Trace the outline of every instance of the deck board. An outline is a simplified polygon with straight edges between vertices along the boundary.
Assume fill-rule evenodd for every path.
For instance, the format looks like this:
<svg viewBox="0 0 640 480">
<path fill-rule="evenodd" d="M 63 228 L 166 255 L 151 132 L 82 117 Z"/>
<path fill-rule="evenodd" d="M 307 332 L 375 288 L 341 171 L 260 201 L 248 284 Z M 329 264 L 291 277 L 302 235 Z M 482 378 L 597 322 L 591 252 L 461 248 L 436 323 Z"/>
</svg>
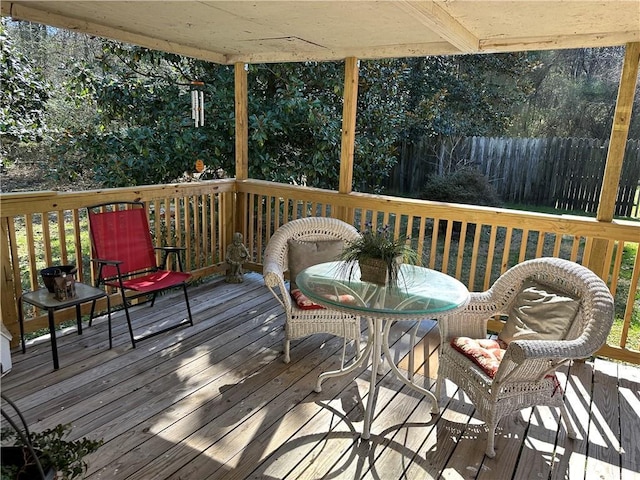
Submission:
<svg viewBox="0 0 640 480">
<path fill-rule="evenodd" d="M 72 326 L 58 336 L 61 369 L 53 371 L 48 337 L 30 340 L 26 355 L 14 350 L 12 371 L 2 378 L 2 390 L 19 405 L 32 429 L 38 431 L 62 423 L 73 423 L 73 437 L 104 438 L 105 444 L 89 459 L 88 479 L 211 479 L 315 479 L 319 478 L 406 479 L 453 478 L 477 479 L 546 478 L 590 478 L 586 471 L 605 478 L 628 479 L 640 477 L 640 368 L 599 360 L 567 366 L 558 376 L 564 382 L 569 412 L 578 429 L 580 439 L 568 442 L 558 410 L 546 408 L 527 409 L 500 422 L 494 460 L 484 456 L 486 433 L 464 393 L 447 380 L 440 416 L 431 416 L 430 402 L 392 377 L 386 368 L 378 379 L 379 389 L 370 442 L 360 440 L 370 370 L 325 380 L 321 393 L 313 391 L 318 373 L 339 367 L 342 341 L 329 335 L 316 335 L 292 342 L 291 364 L 282 363 L 283 310 L 263 285 L 260 274 L 248 273 L 243 284 L 227 284 L 219 278 L 189 288 L 195 326 L 173 330 L 144 341 L 132 349 L 122 311 L 113 313 L 114 348 L 109 350 L 106 318 L 97 319 L 78 336 Z M 437 327 L 433 321 L 420 323 L 415 369 L 417 381 L 434 391 L 433 377 L 437 369 Z M 155 308 L 144 305 L 134 308 L 136 334 L 160 322 L 171 322 L 185 313 L 180 291 L 157 298 Z M 408 324 L 395 324 L 390 333 L 393 355 L 403 368 L 409 368 L 405 353 L 409 350 Z"/>
</svg>

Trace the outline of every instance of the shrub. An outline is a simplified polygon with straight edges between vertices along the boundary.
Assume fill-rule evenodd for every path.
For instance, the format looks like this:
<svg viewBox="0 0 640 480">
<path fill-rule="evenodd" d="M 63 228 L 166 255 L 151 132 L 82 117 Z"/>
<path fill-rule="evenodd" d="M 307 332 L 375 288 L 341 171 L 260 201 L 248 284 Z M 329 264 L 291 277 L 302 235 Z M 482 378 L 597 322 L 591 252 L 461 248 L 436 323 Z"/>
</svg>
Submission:
<svg viewBox="0 0 640 480">
<path fill-rule="evenodd" d="M 502 202 L 495 188 L 481 172 L 472 168 L 463 168 L 452 173 L 441 176 L 431 177 L 425 186 L 421 198 L 428 200 L 452 203 L 457 203 L 488 206 L 501 206 Z"/>
</svg>

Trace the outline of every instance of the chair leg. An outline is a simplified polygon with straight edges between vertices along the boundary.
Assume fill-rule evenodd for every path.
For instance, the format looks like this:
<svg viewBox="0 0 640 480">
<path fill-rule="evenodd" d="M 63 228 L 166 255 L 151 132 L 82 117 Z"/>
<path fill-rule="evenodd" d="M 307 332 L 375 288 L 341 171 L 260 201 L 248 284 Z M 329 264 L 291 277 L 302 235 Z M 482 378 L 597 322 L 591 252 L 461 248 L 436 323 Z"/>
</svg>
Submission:
<svg viewBox="0 0 640 480">
<path fill-rule="evenodd" d="M 284 360 L 283 358 L 284 363 L 290 363 L 290 340 L 287 338 L 285 338 L 284 343 Z"/>
<path fill-rule="evenodd" d="M 109 295 L 106 296 L 107 308 L 108 323 L 109 335 L 109 349 L 113 348 L 112 347 L 112 325 L 111 310 L 110 299 Z"/>
<path fill-rule="evenodd" d="M 497 424 L 497 422 L 486 423 L 487 429 L 487 445 L 485 453 L 488 458 L 494 458 L 496 454 L 494 449 L 495 441 L 495 435 Z"/>
<path fill-rule="evenodd" d="M 182 285 L 187 309 L 189 322 L 192 327 L 194 325 L 188 296 L 186 284 L 184 282 Z"/>
<path fill-rule="evenodd" d="M 124 290 L 121 290 L 121 294 L 123 302 L 124 309 L 129 331 L 131 341 L 133 349 L 137 347 L 136 346 L 133 330 L 129 312 L 128 307 L 127 301 L 126 294 Z M 110 331 L 110 335 L 111 337 L 111 333 Z"/>
</svg>

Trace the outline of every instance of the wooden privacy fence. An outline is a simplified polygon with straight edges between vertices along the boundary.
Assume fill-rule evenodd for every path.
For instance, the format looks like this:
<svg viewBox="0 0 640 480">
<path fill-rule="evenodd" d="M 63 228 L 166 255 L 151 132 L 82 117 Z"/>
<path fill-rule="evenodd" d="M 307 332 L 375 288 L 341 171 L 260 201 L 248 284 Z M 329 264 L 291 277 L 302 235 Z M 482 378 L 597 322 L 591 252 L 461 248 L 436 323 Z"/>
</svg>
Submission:
<svg viewBox="0 0 640 480">
<path fill-rule="evenodd" d="M 569 138 L 506 138 L 468 137 L 452 143 L 451 149 L 440 148 L 437 157 L 429 140 L 403 145 L 399 164 L 394 168 L 388 186 L 394 191 L 407 191 L 415 193 L 421 190 L 430 176 L 436 174 L 440 164 L 468 163 L 474 165 L 488 177 L 505 202 L 541 206 L 595 213 L 597 209 L 608 147 L 608 140 Z M 627 217 L 639 216 L 638 191 L 640 180 L 640 140 L 628 140 L 626 147 L 625 156 L 617 198 L 615 215 Z"/>
</svg>

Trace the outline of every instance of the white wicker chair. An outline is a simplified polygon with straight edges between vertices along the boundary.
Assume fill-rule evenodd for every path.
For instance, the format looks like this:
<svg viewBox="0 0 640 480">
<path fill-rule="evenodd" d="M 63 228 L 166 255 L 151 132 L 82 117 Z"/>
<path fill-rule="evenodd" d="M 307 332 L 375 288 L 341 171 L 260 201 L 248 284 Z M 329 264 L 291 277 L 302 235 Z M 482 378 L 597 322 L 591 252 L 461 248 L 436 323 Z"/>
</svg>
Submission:
<svg viewBox="0 0 640 480">
<path fill-rule="evenodd" d="M 605 342 L 613 321 L 614 313 L 613 299 L 605 283 L 589 269 L 576 263 L 556 258 L 539 258 L 516 265 L 503 274 L 487 292 L 471 293 L 470 302 L 464 310 L 439 320 L 441 342 L 436 396 L 440 398 L 445 378 L 450 379 L 467 393 L 488 428 L 487 457 L 495 457 L 494 442 L 495 430 L 501 418 L 525 408 L 540 405 L 559 407 L 570 438 L 577 437 L 563 401 L 563 394 L 553 374 L 557 367 L 573 359 L 582 359 L 592 356 Z M 453 337 L 487 338 L 487 320 L 496 315 L 506 315 L 526 279 L 537 280 L 577 299 L 579 303 L 578 311 L 564 340 L 514 340 L 509 343 L 493 380 L 472 361 L 451 346 Z"/>
<path fill-rule="evenodd" d="M 284 274 L 288 271 L 288 239 L 295 239 L 305 241 L 343 240 L 347 242 L 356 238 L 360 235 L 354 227 L 338 219 L 321 217 L 308 217 L 290 221 L 278 228 L 269 241 L 265 251 L 263 267 L 264 282 L 284 308 L 286 315 L 284 347 L 284 360 L 287 364 L 290 360 L 290 341 L 299 338 L 318 333 L 328 333 L 343 337 L 348 341 L 354 339 L 356 352 L 359 352 L 359 342 L 361 334 L 361 326 L 359 317 L 328 309 L 316 310 L 302 310 L 292 300 L 285 282 Z"/>
</svg>

